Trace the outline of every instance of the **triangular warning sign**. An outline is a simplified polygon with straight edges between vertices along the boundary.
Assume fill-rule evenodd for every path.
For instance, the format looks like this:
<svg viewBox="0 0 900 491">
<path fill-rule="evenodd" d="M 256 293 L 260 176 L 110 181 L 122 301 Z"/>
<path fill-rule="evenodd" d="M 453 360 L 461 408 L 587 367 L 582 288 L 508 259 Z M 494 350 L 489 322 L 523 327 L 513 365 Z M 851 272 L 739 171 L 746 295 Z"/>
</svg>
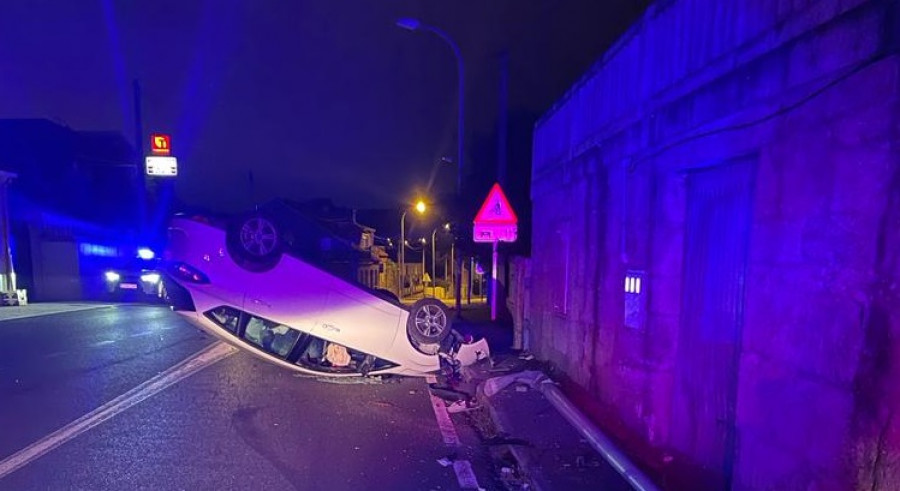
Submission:
<svg viewBox="0 0 900 491">
<path fill-rule="evenodd" d="M 474 220 L 474 224 L 497 224 L 512 225 L 517 224 L 517 217 L 501 188 L 499 183 L 495 183 L 491 189 L 487 197 L 476 216 Z"/>
</svg>

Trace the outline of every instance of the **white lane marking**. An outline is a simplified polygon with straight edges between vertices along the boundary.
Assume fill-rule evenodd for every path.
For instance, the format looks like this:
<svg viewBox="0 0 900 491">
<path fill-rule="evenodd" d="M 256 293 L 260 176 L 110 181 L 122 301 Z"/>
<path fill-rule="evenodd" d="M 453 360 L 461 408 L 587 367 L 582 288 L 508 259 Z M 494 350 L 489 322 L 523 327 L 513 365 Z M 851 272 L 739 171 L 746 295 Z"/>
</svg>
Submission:
<svg viewBox="0 0 900 491">
<path fill-rule="evenodd" d="M 150 336 L 155 334 L 159 334 L 159 332 L 157 331 L 146 331 L 144 332 L 140 332 L 129 335 L 129 337 L 133 338 L 138 337 Z"/>
<path fill-rule="evenodd" d="M 473 469 L 469 461 L 467 460 L 458 460 L 453 462 L 453 467 L 459 484 L 462 489 L 475 489 L 479 490 L 482 489 L 479 485 Z"/>
<path fill-rule="evenodd" d="M 106 341 L 102 341 L 91 344 L 90 347 L 98 347 L 106 345 L 115 343 L 117 341 L 115 340 L 104 340 Z"/>
<path fill-rule="evenodd" d="M 156 376 L 60 429 L 23 449 L 0 462 L 0 479 L 83 433 L 199 371 L 237 352 L 237 348 L 221 342 L 217 342 Z"/>
<path fill-rule="evenodd" d="M 446 408 L 444 401 L 433 394 L 429 388 L 429 394 L 438 425 L 446 445 L 455 446 L 460 446 L 461 442 L 456 431 L 453 423 Z M 471 464 L 468 460 L 455 460 L 453 463 L 453 468 L 459 484 L 462 489 L 482 489 L 479 485 Z M 430 375 L 426 377 L 426 382 L 430 384 L 436 383 L 436 376 Z"/>
<path fill-rule="evenodd" d="M 429 387 L 429 394 L 431 402 L 436 418 L 437 422 L 445 444 L 449 445 L 458 446 L 461 444 L 457 433 L 445 405 L 444 401 L 433 394 Z M 436 383 L 436 378 L 433 376 L 427 376 L 425 380 L 429 383 Z"/>
</svg>

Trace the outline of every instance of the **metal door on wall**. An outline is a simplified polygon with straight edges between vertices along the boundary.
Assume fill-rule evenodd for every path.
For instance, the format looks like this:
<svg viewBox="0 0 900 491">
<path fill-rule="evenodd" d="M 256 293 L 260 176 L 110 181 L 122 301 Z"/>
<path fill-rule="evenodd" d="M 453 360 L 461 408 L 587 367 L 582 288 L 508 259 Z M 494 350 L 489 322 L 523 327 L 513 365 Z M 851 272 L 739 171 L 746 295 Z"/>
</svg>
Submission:
<svg viewBox="0 0 900 491">
<path fill-rule="evenodd" d="M 701 466 L 703 479 L 711 489 L 726 489 L 730 487 L 735 449 L 735 420 L 739 357 L 743 317 L 744 289 L 751 226 L 755 168 L 755 159 L 746 159 L 708 168 L 690 171 L 687 176 L 687 207 L 684 252 L 682 311 L 679 336 L 676 386 L 673 409 L 673 433 L 675 445 Z"/>
<path fill-rule="evenodd" d="M 79 300 L 83 299 L 82 280 L 80 274 L 78 248 L 76 243 L 72 241 L 41 240 L 39 244 L 40 250 L 40 263 L 35 266 L 35 270 L 41 273 L 35 279 L 35 288 L 34 297 L 40 301 L 66 301 Z"/>
</svg>

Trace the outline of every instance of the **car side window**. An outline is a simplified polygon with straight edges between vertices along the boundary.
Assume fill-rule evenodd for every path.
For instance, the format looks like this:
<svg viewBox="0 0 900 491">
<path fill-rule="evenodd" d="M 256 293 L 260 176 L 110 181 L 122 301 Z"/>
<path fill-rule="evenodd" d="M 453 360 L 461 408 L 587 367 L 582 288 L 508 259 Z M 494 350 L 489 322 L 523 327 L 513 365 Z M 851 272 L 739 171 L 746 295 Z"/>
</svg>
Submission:
<svg viewBox="0 0 900 491">
<path fill-rule="evenodd" d="M 286 358 L 297 341 L 300 335 L 299 331 L 290 328 L 284 325 L 255 316 L 250 316 L 246 327 L 243 334 L 244 339 L 260 347 L 266 351 L 282 358 Z"/>
<path fill-rule="evenodd" d="M 227 306 L 221 306 L 207 312 L 206 315 L 217 324 L 233 334 L 237 334 L 239 329 L 240 321 L 241 311 Z"/>
<path fill-rule="evenodd" d="M 309 342 L 304 350 L 297 359 L 296 364 L 311 370 L 328 373 L 359 373 L 366 375 L 371 371 L 392 367 L 394 364 L 359 351 L 309 335 Z"/>
</svg>

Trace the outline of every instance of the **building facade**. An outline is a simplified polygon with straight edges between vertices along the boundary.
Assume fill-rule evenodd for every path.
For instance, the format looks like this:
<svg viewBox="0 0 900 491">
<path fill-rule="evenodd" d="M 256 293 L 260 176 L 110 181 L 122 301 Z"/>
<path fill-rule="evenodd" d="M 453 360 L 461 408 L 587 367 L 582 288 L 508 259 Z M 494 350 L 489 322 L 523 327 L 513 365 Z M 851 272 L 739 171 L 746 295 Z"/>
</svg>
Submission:
<svg viewBox="0 0 900 491">
<path fill-rule="evenodd" d="M 561 370 L 572 395 L 600 426 L 616 437 L 664 487 L 675 489 L 896 489 L 900 484 L 900 372 L 896 360 L 900 359 L 900 84 L 900 7 L 895 0 L 660 0 L 535 127 L 532 182 L 534 230 L 530 265 L 527 296 L 514 286 L 528 346 Z"/>
<path fill-rule="evenodd" d="M 10 213 L 10 242 L 18 287 L 28 290 L 28 299 L 36 301 L 99 299 L 105 290 L 103 273 L 105 269 L 135 256 L 138 247 L 150 245 L 140 233 L 140 209 L 143 198 L 140 183 L 142 176 L 132 145 L 119 133 L 78 131 L 45 119 L 0 119 L 0 165 L 16 174 L 15 182 L 8 190 Z"/>
</svg>

